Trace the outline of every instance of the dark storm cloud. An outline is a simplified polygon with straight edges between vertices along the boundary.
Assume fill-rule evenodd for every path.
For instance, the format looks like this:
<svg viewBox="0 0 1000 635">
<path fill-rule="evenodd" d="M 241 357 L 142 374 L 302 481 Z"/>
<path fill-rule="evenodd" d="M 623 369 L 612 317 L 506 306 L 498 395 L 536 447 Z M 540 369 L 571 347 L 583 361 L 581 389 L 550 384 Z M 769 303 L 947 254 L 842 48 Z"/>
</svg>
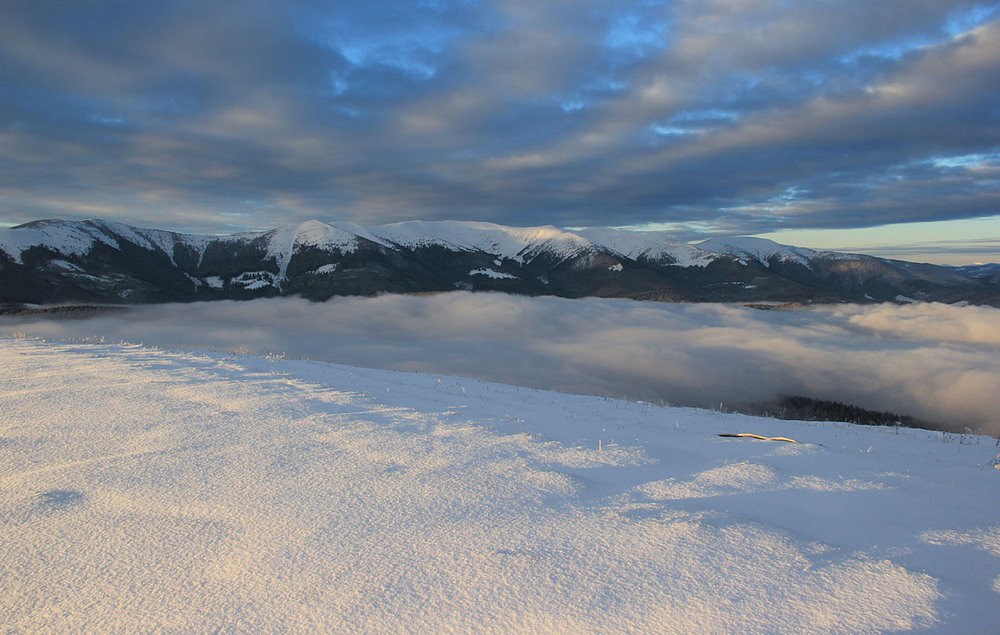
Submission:
<svg viewBox="0 0 1000 635">
<path fill-rule="evenodd" d="M 38 218 L 99 216 L 166 228 L 217 231 L 270 227 L 315 217 L 377 223 L 416 218 L 467 218 L 513 224 L 620 225 L 695 221 L 705 228 L 749 234 L 784 227 L 858 227 L 903 221 L 977 217 L 998 212 L 1000 137 L 1000 14 L 995 3 L 955 0 L 864 2 L 723 1 L 483 0 L 343 3 L 255 1 L 243 2 L 9 1 L 0 6 L 0 220 L 12 223 Z"/>
<path fill-rule="evenodd" d="M 1000 338 L 997 308 L 931 304 L 821 307 L 799 312 L 761 311 L 736 306 L 665 304 L 601 299 L 571 300 L 457 292 L 430 296 L 386 296 L 375 298 L 338 298 L 318 305 L 298 298 L 140 307 L 87 320 L 1 319 L 0 334 L 22 333 L 47 338 L 102 338 L 170 347 L 285 354 L 290 357 L 410 371 L 461 375 L 518 385 L 581 393 L 622 396 L 704 407 L 765 402 L 784 394 L 804 395 L 919 416 L 960 430 L 963 425 L 1000 434 Z"/>
</svg>

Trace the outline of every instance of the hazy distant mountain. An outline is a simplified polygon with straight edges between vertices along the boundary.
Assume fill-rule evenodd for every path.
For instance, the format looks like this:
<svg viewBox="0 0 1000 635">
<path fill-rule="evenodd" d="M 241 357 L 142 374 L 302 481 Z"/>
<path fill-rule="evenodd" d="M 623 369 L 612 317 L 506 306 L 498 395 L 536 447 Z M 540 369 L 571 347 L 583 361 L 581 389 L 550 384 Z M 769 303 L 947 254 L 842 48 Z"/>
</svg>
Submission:
<svg viewBox="0 0 1000 635">
<path fill-rule="evenodd" d="M 792 247 L 757 238 L 714 239 L 695 245 L 673 242 L 665 232 L 642 233 L 601 229 L 570 232 L 553 227 L 515 228 L 486 223 L 450 221 L 409 222 L 373 227 L 312 221 L 264 232 L 219 236 L 187 235 L 98 220 L 76 221 L 43 220 L 0 231 L 0 301 L 30 303 L 87 302 L 130 303 L 251 298 L 295 294 L 320 301 L 338 295 L 435 292 L 458 289 L 489 290 L 531 295 L 622 297 L 668 301 L 783 302 L 870 302 L 920 300 L 1000 305 L 1000 265 L 954 268 Z"/>
<path fill-rule="evenodd" d="M 958 267 L 954 268 L 961 274 L 979 280 L 993 283 L 994 284 L 1000 284 L 1000 264 L 981 264 Z"/>
</svg>

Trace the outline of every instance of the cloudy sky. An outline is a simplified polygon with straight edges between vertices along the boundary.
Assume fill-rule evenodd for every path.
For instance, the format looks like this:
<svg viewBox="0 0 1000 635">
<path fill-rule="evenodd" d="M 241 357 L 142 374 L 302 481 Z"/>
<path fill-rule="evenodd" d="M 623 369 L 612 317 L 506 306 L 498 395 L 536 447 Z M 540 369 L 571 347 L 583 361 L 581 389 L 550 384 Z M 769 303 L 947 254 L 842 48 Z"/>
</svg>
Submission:
<svg viewBox="0 0 1000 635">
<path fill-rule="evenodd" d="M 5 0 L 0 5 L 0 226 L 42 218 L 102 218 L 179 231 L 224 233 L 269 228 L 310 219 L 380 224 L 410 219 L 469 219 L 515 225 L 602 226 L 668 228 L 691 240 L 711 234 L 757 234 L 804 246 L 854 249 L 910 259 L 958 263 L 1000 258 L 1000 3 L 954 0 L 372 0 L 361 3 L 332 1 L 97 0 Z"/>
</svg>

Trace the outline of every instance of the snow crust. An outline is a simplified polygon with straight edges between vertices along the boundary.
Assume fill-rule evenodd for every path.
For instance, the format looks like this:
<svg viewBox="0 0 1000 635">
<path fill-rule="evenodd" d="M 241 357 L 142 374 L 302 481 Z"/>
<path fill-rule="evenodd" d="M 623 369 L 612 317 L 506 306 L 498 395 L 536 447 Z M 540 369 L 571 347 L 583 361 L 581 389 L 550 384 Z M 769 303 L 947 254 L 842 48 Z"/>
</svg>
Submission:
<svg viewBox="0 0 1000 635">
<path fill-rule="evenodd" d="M 992 632 L 1000 619 L 1000 514 L 994 440 L 984 437 L 781 421 L 515 388 L 447 376 L 401 373 L 243 355 L 173 352 L 126 345 L 53 343 L 0 339 L 0 476 L 0 622 L 13 632 L 566 632 L 733 633 Z M 718 437 L 734 431 L 792 437 L 799 444 Z"/>
</svg>

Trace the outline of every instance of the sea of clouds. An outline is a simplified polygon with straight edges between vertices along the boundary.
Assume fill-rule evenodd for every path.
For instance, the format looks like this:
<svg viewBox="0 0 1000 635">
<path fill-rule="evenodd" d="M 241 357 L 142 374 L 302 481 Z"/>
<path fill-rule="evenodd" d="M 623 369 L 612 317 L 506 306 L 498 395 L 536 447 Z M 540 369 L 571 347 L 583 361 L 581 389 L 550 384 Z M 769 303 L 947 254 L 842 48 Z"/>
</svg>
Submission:
<svg viewBox="0 0 1000 635">
<path fill-rule="evenodd" d="M 767 311 L 732 305 L 647 303 L 626 300 L 535 298 L 499 294 L 456 292 L 436 295 L 337 298 L 321 304 L 294 298 L 142 306 L 89 319 L 9 318 L 0 319 L 0 335 L 19 333 L 50 339 L 105 338 L 165 347 L 268 354 L 379 368 L 464 376 L 557 391 L 627 397 L 680 405 L 733 409 L 768 402 L 784 395 L 801 395 L 915 416 L 953 428 L 1000 434 L 1000 309 L 936 304 L 890 305 L 829 305 L 800 310 Z"/>
</svg>

